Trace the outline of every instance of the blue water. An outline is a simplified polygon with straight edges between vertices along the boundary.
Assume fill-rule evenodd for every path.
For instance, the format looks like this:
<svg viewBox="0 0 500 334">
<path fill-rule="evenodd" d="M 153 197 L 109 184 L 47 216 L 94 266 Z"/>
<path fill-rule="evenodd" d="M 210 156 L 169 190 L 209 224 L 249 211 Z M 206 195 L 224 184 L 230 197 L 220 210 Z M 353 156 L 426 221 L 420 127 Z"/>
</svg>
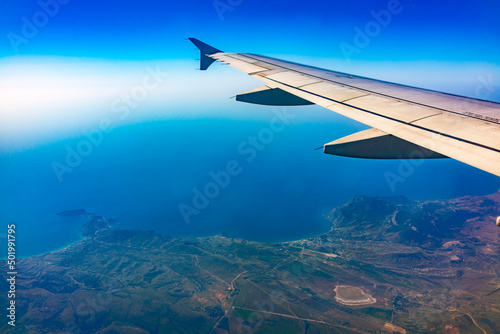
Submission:
<svg viewBox="0 0 500 334">
<path fill-rule="evenodd" d="M 60 211 L 83 208 L 90 212 L 117 219 L 115 225 L 119 227 L 152 230 L 172 236 L 207 236 L 225 232 L 226 236 L 269 242 L 292 240 L 319 234 L 328 230 L 328 223 L 322 216 L 333 208 L 344 203 L 357 194 L 376 196 L 402 195 L 414 199 L 444 199 L 467 195 L 478 195 L 496 192 L 500 187 L 500 178 L 452 160 L 427 161 L 416 168 L 391 190 L 383 173 L 388 171 L 397 175 L 401 161 L 376 161 L 329 156 L 313 149 L 330 141 L 361 129 L 358 125 L 348 123 L 337 126 L 327 122 L 300 122 L 288 125 L 284 131 L 274 134 L 274 138 L 249 162 L 249 156 L 238 153 L 239 145 L 269 126 L 270 117 L 262 120 L 176 119 L 131 125 L 115 129 L 103 139 L 81 163 L 59 181 L 52 167 L 54 161 L 64 163 L 68 146 L 74 148 L 85 138 L 77 137 L 22 152 L 3 154 L 0 158 L 0 213 L 0 238 L 0 257 L 4 257 L 6 225 L 11 222 L 17 223 L 18 256 L 22 257 L 49 252 L 82 239 L 79 233 L 84 218 L 66 218 L 55 215 Z M 232 177 L 226 187 L 196 214 L 191 215 L 189 225 L 184 221 L 179 209 L 181 202 L 193 207 L 194 188 L 203 191 L 204 186 L 212 181 L 208 173 L 224 170 L 230 160 L 237 161 L 242 172 Z"/>
</svg>

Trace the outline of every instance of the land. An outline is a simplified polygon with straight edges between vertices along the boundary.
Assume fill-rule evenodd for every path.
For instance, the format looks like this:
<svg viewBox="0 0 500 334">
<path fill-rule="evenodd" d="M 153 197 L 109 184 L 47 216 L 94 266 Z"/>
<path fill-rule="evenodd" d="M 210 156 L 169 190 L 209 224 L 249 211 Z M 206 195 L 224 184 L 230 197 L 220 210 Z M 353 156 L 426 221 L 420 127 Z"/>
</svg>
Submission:
<svg viewBox="0 0 500 334">
<path fill-rule="evenodd" d="M 18 261 L 16 328 L 11 328 L 5 320 L 0 326 L 1 333 L 216 333 L 500 333 L 500 292 L 491 293 L 500 287 L 500 230 L 494 223 L 500 213 L 500 193 L 482 197 L 467 197 L 446 201 L 411 201 L 401 197 L 384 198 L 356 197 L 346 204 L 333 210 L 326 218 L 331 222 L 331 231 L 317 237 L 293 242 L 267 244 L 217 236 L 202 238 L 173 238 L 149 232 L 112 228 L 108 218 L 78 210 L 70 210 L 71 215 L 87 215 L 89 221 L 81 228 L 85 239 L 63 250 Z M 361 298 L 367 302 L 356 305 L 341 302 Z M 0 290 L 8 291 L 7 283 L 2 280 Z"/>
<path fill-rule="evenodd" d="M 340 285 L 335 287 L 334 291 L 336 292 L 335 300 L 342 304 L 347 305 L 353 305 L 358 306 L 367 305 L 371 304 L 376 303 L 376 299 L 374 299 L 371 295 L 364 292 L 361 288 L 357 287 L 350 286 L 344 285 Z"/>
</svg>

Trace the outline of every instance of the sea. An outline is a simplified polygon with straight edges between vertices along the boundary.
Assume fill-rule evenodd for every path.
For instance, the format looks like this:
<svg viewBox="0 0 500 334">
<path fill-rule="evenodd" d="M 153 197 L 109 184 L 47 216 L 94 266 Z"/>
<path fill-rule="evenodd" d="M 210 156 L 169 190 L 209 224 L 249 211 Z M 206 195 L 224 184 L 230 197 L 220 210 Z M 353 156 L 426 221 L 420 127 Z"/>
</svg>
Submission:
<svg viewBox="0 0 500 334">
<path fill-rule="evenodd" d="M 272 114 L 255 120 L 214 118 L 169 119 L 143 122 L 121 126 L 101 135 L 92 131 L 27 149 L 0 153 L 0 258 L 7 258 L 7 226 L 15 223 L 16 257 L 22 258 L 45 253 L 63 248 L 82 239 L 80 229 L 87 217 L 68 217 L 57 214 L 66 210 L 83 209 L 90 213 L 116 219 L 111 224 L 117 228 L 146 230 L 176 237 L 196 237 L 216 235 L 271 243 L 306 238 L 329 231 L 330 225 L 325 216 L 333 209 L 347 202 L 355 195 L 376 196 L 403 196 L 417 200 L 433 200 L 494 193 L 500 189 L 500 178 L 450 159 L 421 161 L 369 160 L 330 156 L 314 149 L 338 138 L 367 128 L 351 122 L 311 121 L 287 122 Z"/>
</svg>

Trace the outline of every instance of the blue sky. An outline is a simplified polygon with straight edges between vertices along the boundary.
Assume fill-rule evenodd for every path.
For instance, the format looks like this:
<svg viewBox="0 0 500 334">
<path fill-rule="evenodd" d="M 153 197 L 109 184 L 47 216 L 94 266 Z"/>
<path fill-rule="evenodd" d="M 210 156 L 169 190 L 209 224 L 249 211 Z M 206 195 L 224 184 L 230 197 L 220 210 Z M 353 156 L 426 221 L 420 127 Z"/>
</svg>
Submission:
<svg viewBox="0 0 500 334">
<path fill-rule="evenodd" d="M 37 17 L 41 26 L 35 36 L 29 39 L 29 43 L 20 45 L 18 52 L 13 49 L 7 34 L 11 32 L 21 36 L 24 16 L 33 23 L 33 17 L 44 7 L 54 9 L 53 5 L 42 6 L 35 0 L 4 1 L 0 6 L 0 25 L 1 33 L 0 56 L 23 55 L 48 55 L 118 59 L 152 59 L 192 57 L 191 49 L 183 42 L 183 38 L 194 36 L 212 43 L 224 49 L 272 53 L 295 54 L 338 58 L 342 56 L 338 45 L 343 41 L 352 42 L 355 27 L 363 28 L 373 18 L 371 14 L 388 8 L 388 1 L 264 1 L 260 0 L 176 1 L 97 1 L 65 0 L 67 4 L 59 4 L 54 17 L 49 17 L 45 25 L 42 18 Z M 500 8 L 498 1 L 456 1 L 452 2 L 401 0 L 399 5 L 401 12 L 393 16 L 389 24 L 359 58 L 367 60 L 401 60 L 420 59 L 499 62 L 500 50 L 498 40 L 500 25 L 497 18 Z"/>
</svg>

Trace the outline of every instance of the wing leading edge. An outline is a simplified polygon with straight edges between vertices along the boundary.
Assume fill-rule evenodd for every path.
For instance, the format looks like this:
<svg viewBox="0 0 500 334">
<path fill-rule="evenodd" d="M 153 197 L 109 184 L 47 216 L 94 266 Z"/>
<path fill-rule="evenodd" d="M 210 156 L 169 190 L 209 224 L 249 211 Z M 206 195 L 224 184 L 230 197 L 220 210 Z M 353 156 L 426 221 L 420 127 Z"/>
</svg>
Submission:
<svg viewBox="0 0 500 334">
<path fill-rule="evenodd" d="M 500 176 L 500 104 L 491 102 L 381 81 L 252 54 L 223 52 L 194 38 L 189 39 L 201 50 L 201 70 L 206 70 L 215 61 L 219 61 L 237 69 L 264 82 L 265 86 L 237 95 L 237 101 L 269 105 L 297 105 L 316 104 L 370 126 L 373 128 L 334 141 L 324 145 L 324 153 L 353 157 L 377 159 L 434 158 L 450 157 L 498 176 Z"/>
</svg>

